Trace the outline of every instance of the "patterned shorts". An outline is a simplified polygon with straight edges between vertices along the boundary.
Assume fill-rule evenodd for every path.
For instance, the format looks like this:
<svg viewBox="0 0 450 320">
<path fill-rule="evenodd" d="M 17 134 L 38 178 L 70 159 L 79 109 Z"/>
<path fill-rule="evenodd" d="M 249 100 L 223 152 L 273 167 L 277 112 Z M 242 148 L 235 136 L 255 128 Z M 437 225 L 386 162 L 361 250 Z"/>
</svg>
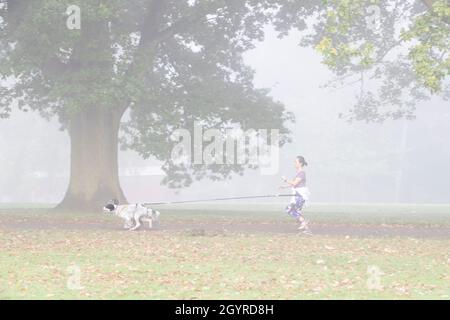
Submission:
<svg viewBox="0 0 450 320">
<path fill-rule="evenodd" d="M 295 218 L 299 218 L 303 214 L 302 212 L 303 206 L 305 203 L 305 199 L 297 192 L 296 192 L 289 205 L 285 209 L 288 214 Z"/>
</svg>

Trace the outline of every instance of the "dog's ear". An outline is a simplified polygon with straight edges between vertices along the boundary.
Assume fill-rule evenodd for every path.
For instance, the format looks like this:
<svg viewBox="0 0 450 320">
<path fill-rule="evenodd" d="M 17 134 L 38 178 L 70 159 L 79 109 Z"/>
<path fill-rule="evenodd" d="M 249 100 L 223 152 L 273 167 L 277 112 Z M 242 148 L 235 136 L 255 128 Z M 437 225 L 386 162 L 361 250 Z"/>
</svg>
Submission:
<svg viewBox="0 0 450 320">
<path fill-rule="evenodd" d="M 114 205 L 118 206 L 119 205 L 119 201 L 117 199 L 113 199 L 112 202 Z"/>
</svg>

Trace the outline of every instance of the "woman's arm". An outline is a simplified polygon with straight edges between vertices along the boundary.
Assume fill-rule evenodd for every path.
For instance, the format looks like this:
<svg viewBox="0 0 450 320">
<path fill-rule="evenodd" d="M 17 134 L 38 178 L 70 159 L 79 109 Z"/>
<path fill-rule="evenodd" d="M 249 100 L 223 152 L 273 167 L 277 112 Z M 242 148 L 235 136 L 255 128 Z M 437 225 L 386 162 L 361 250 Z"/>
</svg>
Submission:
<svg viewBox="0 0 450 320">
<path fill-rule="evenodd" d="M 282 178 L 284 182 L 288 184 L 289 185 L 285 187 L 293 187 L 299 184 L 302 180 L 301 178 L 297 177 L 295 179 L 291 180 L 289 180 L 285 177 Z"/>
</svg>

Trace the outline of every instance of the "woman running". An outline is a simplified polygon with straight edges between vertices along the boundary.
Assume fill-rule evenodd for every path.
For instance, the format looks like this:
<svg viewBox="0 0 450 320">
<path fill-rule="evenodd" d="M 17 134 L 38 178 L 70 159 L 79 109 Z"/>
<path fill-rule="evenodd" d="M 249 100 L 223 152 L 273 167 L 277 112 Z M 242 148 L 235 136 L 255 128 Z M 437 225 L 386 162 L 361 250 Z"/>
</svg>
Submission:
<svg viewBox="0 0 450 320">
<path fill-rule="evenodd" d="M 304 218 L 302 210 L 305 202 L 309 200 L 309 191 L 306 185 L 306 174 L 304 170 L 308 164 L 303 156 L 297 156 L 295 160 L 295 166 L 297 173 L 293 180 L 290 180 L 285 177 L 282 178 L 286 185 L 283 185 L 279 188 L 292 188 L 293 196 L 290 203 L 286 208 L 286 212 L 295 218 L 296 218 L 299 225 L 298 231 L 299 230 L 305 233 L 310 233 L 307 220 Z"/>
</svg>

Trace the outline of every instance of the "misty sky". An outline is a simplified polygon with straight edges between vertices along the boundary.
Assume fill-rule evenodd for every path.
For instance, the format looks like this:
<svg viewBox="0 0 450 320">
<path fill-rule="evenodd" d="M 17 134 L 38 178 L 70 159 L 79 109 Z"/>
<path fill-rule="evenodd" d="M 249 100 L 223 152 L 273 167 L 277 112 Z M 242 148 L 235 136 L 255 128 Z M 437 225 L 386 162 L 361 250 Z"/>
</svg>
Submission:
<svg viewBox="0 0 450 320">
<path fill-rule="evenodd" d="M 412 203 L 431 202 L 450 203 L 450 143 L 448 139 L 450 132 L 450 103 L 437 98 L 420 104 L 416 113 L 417 119 L 413 121 L 388 121 L 382 124 L 348 123 L 338 117 L 339 113 L 346 112 L 354 105 L 357 86 L 336 90 L 321 87 L 333 79 L 333 75 L 320 62 L 320 57 L 313 50 L 298 47 L 299 35 L 295 34 L 281 40 L 269 31 L 267 39 L 245 55 L 246 60 L 256 71 L 255 85 L 259 87 L 271 88 L 272 96 L 283 103 L 296 114 L 297 122 L 291 128 L 293 132 L 293 142 L 281 149 L 280 172 L 274 176 L 261 176 L 258 171 L 253 171 L 229 181 L 215 182 L 205 180 L 177 193 L 158 184 L 161 178 L 156 162 L 141 159 L 131 152 L 121 152 L 120 159 L 122 186 L 129 201 L 156 201 L 170 199 L 184 199 L 221 196 L 277 193 L 281 175 L 293 176 L 293 158 L 297 155 L 304 155 L 310 164 L 308 171 L 308 184 L 312 192 L 312 200 L 319 202 L 408 202 Z M 57 202 L 62 199 L 68 182 L 69 168 L 69 140 L 66 133 L 59 131 L 59 124 L 54 120 L 49 123 L 35 114 L 15 112 L 9 120 L 0 120 L 0 168 L 1 172 L 0 191 L 0 202 Z M 148 175 L 143 177 L 132 177 L 137 167 Z"/>
</svg>

